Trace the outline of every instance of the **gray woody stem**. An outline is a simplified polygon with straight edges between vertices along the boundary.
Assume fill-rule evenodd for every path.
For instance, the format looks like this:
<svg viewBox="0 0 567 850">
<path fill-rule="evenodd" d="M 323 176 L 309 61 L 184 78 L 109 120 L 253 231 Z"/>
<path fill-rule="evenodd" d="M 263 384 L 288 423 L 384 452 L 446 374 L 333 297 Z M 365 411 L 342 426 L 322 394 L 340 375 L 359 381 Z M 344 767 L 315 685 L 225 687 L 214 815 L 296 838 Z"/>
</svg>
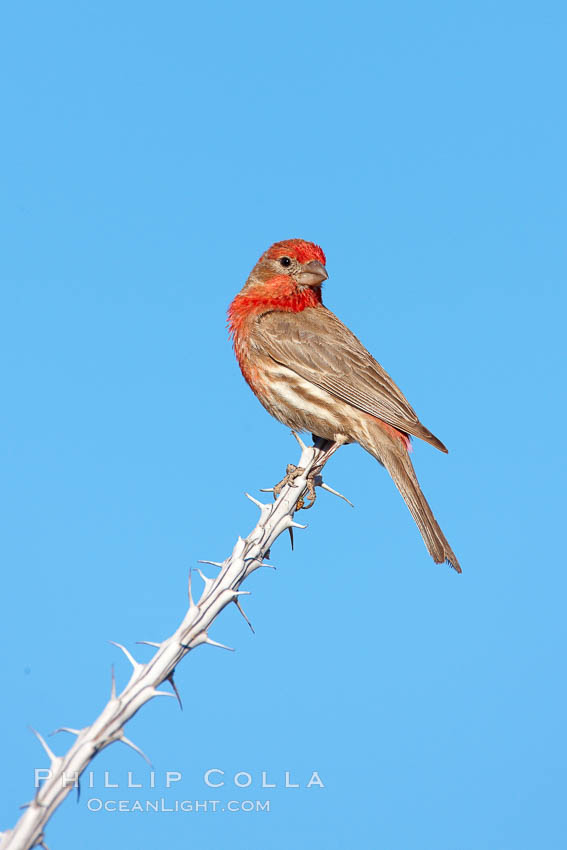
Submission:
<svg viewBox="0 0 567 850">
<path fill-rule="evenodd" d="M 150 644 L 158 649 L 147 664 L 138 663 L 127 649 L 118 644 L 132 665 L 133 671 L 129 681 L 121 693 L 117 695 L 113 671 L 110 699 L 99 716 L 91 725 L 80 730 L 66 728 L 59 730 L 76 734 L 76 741 L 64 756 L 55 756 L 40 734 L 36 734 L 49 758 L 51 774 L 43 783 L 13 829 L 0 834 L 0 850 L 27 850 L 37 845 L 44 846 L 44 830 L 52 814 L 75 786 L 78 779 L 97 753 L 116 741 L 122 741 L 146 758 L 140 749 L 124 735 L 125 725 L 145 703 L 157 696 L 177 696 L 172 677 L 178 664 L 189 651 L 202 644 L 224 646 L 209 637 L 208 630 L 221 611 L 230 603 L 236 603 L 241 612 L 239 596 L 248 592 L 239 589 L 244 580 L 259 567 L 272 565 L 263 563 L 273 543 L 282 532 L 293 527 L 306 528 L 293 521 L 294 510 L 300 498 L 305 495 L 308 474 L 317 461 L 318 473 L 328 458 L 323 454 L 323 448 L 306 447 L 298 438 L 302 449 L 299 465 L 304 470 L 292 483 L 284 486 L 277 501 L 266 505 L 249 496 L 260 509 L 260 520 L 245 540 L 239 537 L 231 555 L 222 563 L 215 565 L 221 568 L 215 580 L 207 577 L 198 571 L 205 584 L 198 602 L 194 602 L 191 591 L 191 574 L 189 578 L 189 608 L 177 630 L 163 642 Z M 158 689 L 166 680 L 174 686 L 175 694 Z"/>
</svg>

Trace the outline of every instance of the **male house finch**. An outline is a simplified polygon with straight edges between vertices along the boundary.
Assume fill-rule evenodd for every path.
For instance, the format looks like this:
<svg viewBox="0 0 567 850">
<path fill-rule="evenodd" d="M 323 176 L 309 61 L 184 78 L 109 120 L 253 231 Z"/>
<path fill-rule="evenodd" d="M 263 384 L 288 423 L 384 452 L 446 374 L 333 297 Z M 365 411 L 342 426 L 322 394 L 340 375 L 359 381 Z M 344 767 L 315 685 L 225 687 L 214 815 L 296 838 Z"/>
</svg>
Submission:
<svg viewBox="0 0 567 850">
<path fill-rule="evenodd" d="M 421 490 L 409 456 L 410 435 L 417 436 L 444 452 L 447 448 L 420 421 L 405 397 L 390 377 L 350 330 L 322 303 L 321 286 L 327 276 L 325 255 L 319 246 L 299 238 L 276 243 L 261 256 L 240 293 L 233 300 L 227 313 L 235 351 L 243 376 L 264 407 L 278 420 L 295 430 L 307 431 L 338 446 L 344 443 L 357 442 L 385 466 L 404 499 L 435 562 L 447 561 L 460 574 L 461 569 Z"/>
</svg>

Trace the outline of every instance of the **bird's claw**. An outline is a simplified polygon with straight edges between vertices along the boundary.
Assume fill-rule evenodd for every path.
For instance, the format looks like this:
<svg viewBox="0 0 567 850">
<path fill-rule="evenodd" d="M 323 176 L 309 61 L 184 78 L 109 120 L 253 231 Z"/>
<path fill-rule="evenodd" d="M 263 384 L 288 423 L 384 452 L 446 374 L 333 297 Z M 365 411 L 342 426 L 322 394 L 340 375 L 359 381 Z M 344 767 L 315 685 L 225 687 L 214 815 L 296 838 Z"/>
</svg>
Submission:
<svg viewBox="0 0 567 850">
<path fill-rule="evenodd" d="M 274 499 L 278 497 L 283 487 L 287 485 L 291 486 L 295 486 L 294 483 L 295 479 L 304 473 L 304 468 L 296 466 L 292 464 L 288 464 L 286 468 L 286 474 L 282 480 L 275 485 L 273 489 Z"/>
<path fill-rule="evenodd" d="M 320 475 L 312 473 L 311 472 L 306 481 L 307 491 L 307 496 L 310 500 L 309 504 L 305 504 L 305 497 L 302 496 L 297 503 L 296 510 L 304 509 L 305 510 L 310 509 L 314 504 L 316 500 L 316 492 L 315 488 L 322 485 L 322 479 Z"/>
<path fill-rule="evenodd" d="M 316 487 L 320 487 L 337 496 L 347 502 L 352 506 L 352 502 L 340 493 L 324 483 L 322 478 L 320 466 L 315 466 L 310 472 L 306 480 L 307 495 L 299 498 L 294 511 L 302 510 L 308 510 L 313 506 L 316 500 Z M 292 464 L 288 464 L 286 468 L 286 474 L 282 480 L 272 488 L 268 489 L 273 492 L 275 500 L 278 496 L 285 485 L 296 486 L 294 483 L 297 478 L 304 473 L 304 468 L 296 466 Z M 310 500 L 306 505 L 306 499 Z"/>
<path fill-rule="evenodd" d="M 307 496 L 310 501 L 309 504 L 305 504 L 305 497 L 301 496 L 297 503 L 295 510 L 308 509 L 312 507 L 316 499 L 316 494 L 315 487 L 322 485 L 322 480 L 321 475 L 311 471 L 306 481 L 307 491 Z M 288 485 L 293 487 L 296 479 L 302 475 L 305 471 L 303 467 L 298 467 L 292 464 L 288 464 L 286 468 L 286 474 L 282 480 L 273 487 L 274 500 L 278 497 L 284 486 Z"/>
</svg>

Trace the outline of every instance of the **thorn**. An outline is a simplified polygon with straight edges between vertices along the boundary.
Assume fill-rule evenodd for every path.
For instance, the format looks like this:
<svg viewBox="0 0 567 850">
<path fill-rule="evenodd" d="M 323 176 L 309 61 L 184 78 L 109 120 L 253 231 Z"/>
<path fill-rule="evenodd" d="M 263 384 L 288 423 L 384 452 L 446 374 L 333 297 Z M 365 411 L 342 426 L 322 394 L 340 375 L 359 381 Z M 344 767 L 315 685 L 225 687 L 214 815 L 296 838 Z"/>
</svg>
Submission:
<svg viewBox="0 0 567 850">
<path fill-rule="evenodd" d="M 209 593 L 210 587 L 214 584 L 214 580 L 204 575 L 202 571 L 198 567 L 196 572 L 198 572 L 205 585 L 203 595 L 207 595 Z"/>
<path fill-rule="evenodd" d="M 225 562 L 217 562 L 209 560 L 198 560 L 197 563 L 208 564 L 217 567 L 221 568 L 225 566 Z"/>
<path fill-rule="evenodd" d="M 265 567 L 276 570 L 278 568 L 273 564 L 269 563 L 261 562 L 259 558 L 255 557 L 245 558 L 243 562 L 259 562 L 254 569 L 261 567 Z M 243 590 L 238 592 L 243 593 Z"/>
<path fill-rule="evenodd" d="M 230 588 L 226 588 L 221 592 L 221 596 L 225 599 L 227 603 L 235 600 L 238 596 L 243 595 L 250 595 L 250 591 L 241 591 Z"/>
<path fill-rule="evenodd" d="M 80 735 L 82 730 L 80 730 L 68 727 L 60 727 L 50 733 L 49 732 L 49 737 L 53 736 L 61 732 L 65 732 L 76 735 Z"/>
<path fill-rule="evenodd" d="M 180 695 L 176 685 L 174 679 L 173 673 L 171 673 L 167 680 L 168 680 L 172 687 L 179 704 L 181 710 L 183 710 L 183 707 Z"/>
<path fill-rule="evenodd" d="M 245 492 L 245 496 L 252 502 L 261 510 L 263 510 L 270 507 L 270 506 L 263 503 L 251 495 L 247 492 Z"/>
<path fill-rule="evenodd" d="M 294 551 L 294 540 L 293 529 L 292 527 L 288 527 L 289 534 L 291 547 L 291 550 Z"/>
<path fill-rule="evenodd" d="M 119 643 L 111 640 L 109 642 L 122 650 L 125 655 L 134 668 L 135 671 L 143 665 L 136 661 L 126 647 Z"/>
<path fill-rule="evenodd" d="M 155 642 L 142 640 L 140 641 L 136 641 L 136 644 L 142 645 L 146 645 L 151 646 L 156 648 L 160 648 L 162 644 Z"/>
<path fill-rule="evenodd" d="M 232 557 L 237 558 L 241 557 L 245 549 L 246 541 L 240 536 L 238 536 L 237 541 L 233 550 Z"/>
<path fill-rule="evenodd" d="M 291 432 L 292 434 L 295 438 L 303 451 L 307 448 L 306 446 L 296 431 L 292 430 Z"/>
<path fill-rule="evenodd" d="M 142 750 L 129 739 L 121 731 L 120 735 L 119 740 L 128 746 L 141 755 L 151 768 L 153 767 L 152 763 Z"/>
<path fill-rule="evenodd" d="M 293 520 L 290 519 L 289 524 L 289 528 L 295 528 L 304 529 L 308 528 L 308 524 L 302 524 L 298 523 Z"/>
<path fill-rule="evenodd" d="M 30 730 L 35 734 L 41 744 L 43 748 L 50 760 L 52 762 L 56 761 L 58 757 L 52 752 L 42 735 L 36 730 L 33 727 L 29 726 Z"/>
<path fill-rule="evenodd" d="M 45 850 L 49 850 L 49 849 L 45 842 L 43 835 L 39 838 L 37 845 Z"/>
<path fill-rule="evenodd" d="M 195 637 L 191 639 L 189 643 L 184 643 L 180 641 L 179 644 L 180 647 L 188 652 L 193 649 L 202 644 L 207 642 L 207 635 L 205 631 L 200 631 Z"/>
<path fill-rule="evenodd" d="M 274 491 L 274 487 L 269 487 L 271 488 L 259 488 L 259 491 L 262 492 L 269 493 L 267 492 L 272 492 Z"/>
<path fill-rule="evenodd" d="M 254 562 L 259 562 L 258 566 L 271 568 L 272 569 L 276 569 L 276 565 L 269 563 L 261 562 L 261 559 L 258 557 L 249 557 L 244 559 L 244 563 L 250 562 L 250 561 Z M 231 591 L 234 593 L 236 592 L 241 593 L 249 593 L 245 591 Z M 269 553 L 265 553 L 263 557 L 267 558 L 269 557 Z"/>
<path fill-rule="evenodd" d="M 237 597 L 234 601 L 234 602 L 238 609 L 250 628 L 253 634 L 254 633 L 255 635 L 255 631 L 250 621 L 242 608 L 238 599 Z"/>
<path fill-rule="evenodd" d="M 207 635 L 206 638 L 205 642 L 210 645 L 225 649 L 233 652 L 236 650 L 233 648 L 213 640 Z"/>
<path fill-rule="evenodd" d="M 170 692 L 162 691 L 155 689 L 154 689 L 151 695 L 155 697 L 159 696 L 163 696 L 176 699 L 176 695 Z"/>
<path fill-rule="evenodd" d="M 116 685 L 114 665 L 111 665 L 111 692 L 110 699 L 112 700 L 116 699 Z"/>
<path fill-rule="evenodd" d="M 353 503 L 346 497 L 323 482 L 322 481 L 319 485 L 321 488 L 335 495 L 346 502 L 354 508 Z"/>
</svg>

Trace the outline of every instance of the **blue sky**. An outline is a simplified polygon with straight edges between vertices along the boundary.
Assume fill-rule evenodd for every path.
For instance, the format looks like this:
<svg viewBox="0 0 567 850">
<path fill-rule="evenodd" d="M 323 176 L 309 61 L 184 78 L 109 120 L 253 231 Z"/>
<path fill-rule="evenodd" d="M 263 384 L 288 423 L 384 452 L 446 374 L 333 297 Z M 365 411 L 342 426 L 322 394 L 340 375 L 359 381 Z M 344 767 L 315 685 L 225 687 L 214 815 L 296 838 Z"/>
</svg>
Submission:
<svg viewBox="0 0 567 850">
<path fill-rule="evenodd" d="M 464 569 L 462 577 L 430 560 L 403 502 L 385 472 L 357 446 L 341 449 L 327 468 L 327 481 L 353 499 L 355 510 L 323 493 L 291 552 L 283 537 L 272 554 L 279 571 L 253 575 L 246 604 L 256 635 L 232 609 L 221 616 L 212 636 L 238 649 L 234 654 L 204 646 L 177 670 L 184 711 L 168 700 L 147 706 L 127 731 L 153 760 L 157 791 L 148 790 L 148 768 L 134 753 L 116 744 L 93 762 L 94 788 L 64 805 L 48 826 L 47 844 L 59 850 L 121 846 L 253 850 L 372 847 L 388 850 L 552 850 L 565 846 L 564 522 L 563 347 L 565 304 L 565 7 L 558 2 L 226 4 L 67 2 L 13 4 L 2 11 L 0 54 L 2 88 L 1 191 L 2 374 L 0 534 L 3 575 L 0 830 L 13 824 L 32 793 L 33 771 L 46 761 L 27 724 L 47 733 L 61 725 L 87 726 L 106 702 L 112 662 L 123 684 L 129 671 L 110 639 L 129 645 L 171 634 L 184 612 L 187 572 L 199 558 L 223 559 L 257 519 L 242 491 L 272 485 L 298 453 L 293 437 L 262 410 L 238 372 L 226 335 L 224 311 L 262 251 L 276 240 L 298 236 L 320 243 L 328 256 L 325 302 L 352 328 L 399 383 L 424 422 L 451 449 L 448 457 L 416 443 L 413 457 L 425 492 Z M 120 814 L 88 812 L 88 798 L 146 799 L 158 793 L 170 799 L 271 799 L 271 812 Z M 225 770 L 227 786 L 212 795 L 202 778 L 210 767 Z M 245 793 L 231 785 L 235 772 L 250 771 L 254 781 Z M 164 791 L 166 770 L 182 772 L 181 790 Z M 262 770 L 279 787 L 268 793 L 260 787 Z M 304 788 L 314 769 L 326 787 Z M 143 791 L 124 788 L 128 769 Z M 120 791 L 102 788 L 105 769 Z M 284 789 L 285 770 L 302 788 Z M 70 741 L 61 735 L 52 744 L 62 753 Z"/>
</svg>

